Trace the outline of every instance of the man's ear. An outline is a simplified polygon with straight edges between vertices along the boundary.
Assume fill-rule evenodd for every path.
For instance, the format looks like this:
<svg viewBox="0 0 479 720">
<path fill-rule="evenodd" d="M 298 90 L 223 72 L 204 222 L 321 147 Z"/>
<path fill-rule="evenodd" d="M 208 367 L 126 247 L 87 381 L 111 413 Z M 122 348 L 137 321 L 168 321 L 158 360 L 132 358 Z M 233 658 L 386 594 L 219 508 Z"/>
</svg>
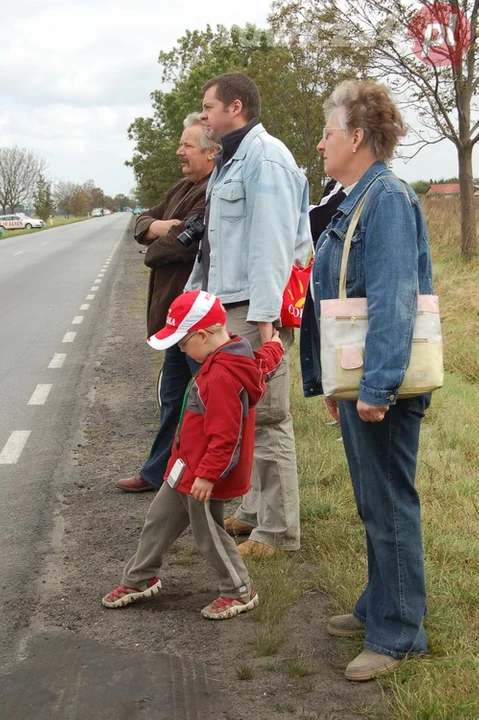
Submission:
<svg viewBox="0 0 479 720">
<path fill-rule="evenodd" d="M 230 107 L 232 110 L 232 114 L 235 118 L 243 113 L 243 105 L 241 101 L 242 100 L 236 99 L 231 103 Z"/>
</svg>

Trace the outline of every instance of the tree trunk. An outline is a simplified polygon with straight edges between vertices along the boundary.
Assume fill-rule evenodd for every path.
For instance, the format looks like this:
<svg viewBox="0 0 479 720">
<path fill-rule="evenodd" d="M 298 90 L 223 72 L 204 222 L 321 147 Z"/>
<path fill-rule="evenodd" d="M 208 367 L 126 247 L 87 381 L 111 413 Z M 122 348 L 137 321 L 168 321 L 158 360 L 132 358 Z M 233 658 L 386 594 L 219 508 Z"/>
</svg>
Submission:
<svg viewBox="0 0 479 720">
<path fill-rule="evenodd" d="M 472 147 L 469 143 L 465 148 L 463 147 L 458 149 L 461 219 L 461 249 L 462 255 L 466 257 L 475 254 L 477 247 L 474 187 L 472 164 Z"/>
</svg>

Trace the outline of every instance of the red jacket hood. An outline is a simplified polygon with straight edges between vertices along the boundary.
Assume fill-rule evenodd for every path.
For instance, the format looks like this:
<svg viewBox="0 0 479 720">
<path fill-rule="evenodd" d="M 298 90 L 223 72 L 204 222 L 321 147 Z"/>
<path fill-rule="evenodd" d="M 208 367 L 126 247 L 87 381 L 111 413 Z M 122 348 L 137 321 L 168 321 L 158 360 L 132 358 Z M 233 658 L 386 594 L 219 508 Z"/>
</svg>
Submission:
<svg viewBox="0 0 479 720">
<path fill-rule="evenodd" d="M 263 360 L 259 363 L 253 352 L 251 345 L 247 339 L 237 336 L 232 336 L 230 342 L 226 343 L 216 350 L 212 355 L 207 358 L 202 367 L 202 373 L 206 376 L 212 363 L 219 364 L 227 367 L 228 372 L 237 377 L 239 383 L 243 386 L 248 394 L 250 405 L 253 406 L 257 404 L 261 398 L 265 390 L 264 379 L 264 374 L 261 367 Z"/>
</svg>

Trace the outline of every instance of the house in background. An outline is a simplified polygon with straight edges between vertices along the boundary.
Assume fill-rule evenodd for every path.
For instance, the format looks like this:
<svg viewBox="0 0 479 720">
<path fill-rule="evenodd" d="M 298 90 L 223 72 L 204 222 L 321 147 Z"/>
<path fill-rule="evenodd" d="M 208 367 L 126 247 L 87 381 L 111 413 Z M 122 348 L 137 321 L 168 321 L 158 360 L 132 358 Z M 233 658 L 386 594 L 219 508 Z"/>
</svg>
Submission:
<svg viewBox="0 0 479 720">
<path fill-rule="evenodd" d="M 448 198 L 460 197 L 460 187 L 459 183 L 439 183 L 437 184 L 431 184 L 427 189 L 424 194 L 430 196 L 440 196 Z M 474 184 L 474 197 L 479 200 L 479 185 Z"/>
<path fill-rule="evenodd" d="M 427 189 L 425 194 L 430 196 L 439 195 L 446 197 L 459 197 L 460 193 L 460 185 L 457 183 L 443 183 L 441 184 L 431 184 Z"/>
</svg>

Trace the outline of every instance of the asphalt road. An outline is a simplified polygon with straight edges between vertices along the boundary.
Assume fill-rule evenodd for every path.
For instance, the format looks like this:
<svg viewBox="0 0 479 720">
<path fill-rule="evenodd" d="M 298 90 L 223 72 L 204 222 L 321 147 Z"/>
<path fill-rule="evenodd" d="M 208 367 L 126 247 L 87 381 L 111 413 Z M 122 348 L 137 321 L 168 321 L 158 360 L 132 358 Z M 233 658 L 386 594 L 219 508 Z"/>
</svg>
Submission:
<svg viewBox="0 0 479 720">
<path fill-rule="evenodd" d="M 130 219 L 130 214 L 117 214 L 0 241 L 0 559 L 1 595 L 0 630 L 0 664 L 3 668 L 11 662 L 22 641 L 22 633 L 28 626 L 35 595 L 35 587 L 48 546 L 56 495 L 61 484 L 63 468 L 71 464 L 72 437 L 79 431 L 82 412 L 94 366 L 92 351 L 104 332 L 105 312 L 112 286 L 118 247 Z"/>
</svg>

